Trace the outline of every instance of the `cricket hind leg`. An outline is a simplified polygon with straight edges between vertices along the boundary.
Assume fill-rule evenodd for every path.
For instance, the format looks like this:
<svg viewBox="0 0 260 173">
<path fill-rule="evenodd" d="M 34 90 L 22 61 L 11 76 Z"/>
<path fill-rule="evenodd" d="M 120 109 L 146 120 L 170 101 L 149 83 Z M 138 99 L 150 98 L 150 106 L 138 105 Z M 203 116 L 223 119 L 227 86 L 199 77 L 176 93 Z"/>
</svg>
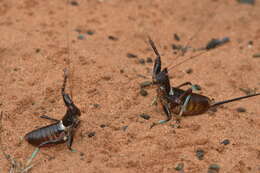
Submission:
<svg viewBox="0 0 260 173">
<path fill-rule="evenodd" d="M 34 151 L 31 155 L 29 159 L 27 160 L 26 164 L 27 166 L 31 164 L 32 160 L 36 157 L 39 152 L 41 147 L 43 147 L 47 145 L 55 144 L 64 142 L 64 138 L 62 137 L 60 137 L 60 138 L 52 140 L 46 141 L 40 144 Z"/>
</svg>

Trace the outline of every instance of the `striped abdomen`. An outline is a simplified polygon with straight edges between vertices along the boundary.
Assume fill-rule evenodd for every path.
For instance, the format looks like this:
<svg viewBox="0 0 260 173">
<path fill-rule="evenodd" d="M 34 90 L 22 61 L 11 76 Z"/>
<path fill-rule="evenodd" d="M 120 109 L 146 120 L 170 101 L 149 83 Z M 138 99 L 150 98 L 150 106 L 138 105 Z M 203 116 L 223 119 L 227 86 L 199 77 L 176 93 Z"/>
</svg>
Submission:
<svg viewBox="0 0 260 173">
<path fill-rule="evenodd" d="M 209 109 L 211 106 L 211 100 L 207 97 L 199 94 L 193 93 L 192 93 L 189 101 L 185 111 L 183 113 L 184 117 L 186 114 L 187 116 L 192 115 L 197 115 L 202 114 L 209 110 Z M 172 112 L 175 114 L 179 114 L 180 110 L 181 110 L 181 106 L 172 106 Z M 180 95 L 184 93 L 184 91 L 180 89 L 176 89 L 176 87 L 174 91 L 174 95 L 179 97 Z"/>
<path fill-rule="evenodd" d="M 64 130 L 65 129 L 61 128 L 61 122 L 57 122 L 57 123 L 52 124 L 32 131 L 28 133 L 25 135 L 25 139 L 31 144 L 37 147 L 41 144 L 48 141 L 53 141 L 58 139 L 62 139 L 58 141 L 56 143 L 52 143 L 52 145 L 54 144 L 63 143 L 67 140 L 64 139 L 66 138 L 65 135 L 66 135 Z M 51 145 L 47 144 L 40 147 L 50 146 Z"/>
</svg>

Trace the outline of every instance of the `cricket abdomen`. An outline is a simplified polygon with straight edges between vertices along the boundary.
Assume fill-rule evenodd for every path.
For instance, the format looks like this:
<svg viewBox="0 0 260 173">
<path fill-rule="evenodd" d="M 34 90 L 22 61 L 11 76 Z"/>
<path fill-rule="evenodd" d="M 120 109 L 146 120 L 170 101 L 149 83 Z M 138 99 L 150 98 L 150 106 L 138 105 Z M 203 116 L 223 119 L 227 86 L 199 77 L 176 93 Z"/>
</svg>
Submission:
<svg viewBox="0 0 260 173">
<path fill-rule="evenodd" d="M 58 122 L 53 124 L 34 130 L 30 132 L 25 135 L 25 140 L 26 140 L 32 145 L 38 147 L 43 143 L 49 141 L 57 139 L 60 139 L 66 136 L 64 129 L 61 129 L 60 126 L 60 122 Z M 66 140 L 62 140 L 56 143 L 56 144 L 60 143 L 64 143 L 65 141 Z M 40 147 L 50 146 L 48 145 L 44 145 Z"/>
<path fill-rule="evenodd" d="M 182 115 L 187 116 L 202 114 L 208 111 L 211 106 L 211 100 L 207 97 L 199 94 L 193 93 L 192 93 L 189 101 L 187 105 L 186 109 L 183 113 Z M 179 114 L 181 109 L 182 104 L 177 106 L 172 106 L 172 112 L 175 114 Z M 184 90 L 174 88 L 175 93 L 174 91 L 175 96 L 180 97 L 180 95 L 184 93 L 186 91 L 182 91 Z M 184 99 L 185 100 L 187 97 Z"/>
</svg>

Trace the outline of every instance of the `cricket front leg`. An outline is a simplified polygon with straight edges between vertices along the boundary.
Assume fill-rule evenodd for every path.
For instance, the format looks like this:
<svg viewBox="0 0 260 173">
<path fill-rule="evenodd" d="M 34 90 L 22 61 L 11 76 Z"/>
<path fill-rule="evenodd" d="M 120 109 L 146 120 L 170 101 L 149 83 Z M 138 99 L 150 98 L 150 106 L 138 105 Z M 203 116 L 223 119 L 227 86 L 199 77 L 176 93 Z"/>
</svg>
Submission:
<svg viewBox="0 0 260 173">
<path fill-rule="evenodd" d="M 150 128 L 152 128 L 157 125 L 166 123 L 167 122 L 171 120 L 172 118 L 172 116 L 169 105 L 167 104 L 163 104 L 162 107 L 164 112 L 166 116 L 166 119 L 165 120 L 161 120 L 158 122 L 154 122 L 151 126 Z"/>
</svg>

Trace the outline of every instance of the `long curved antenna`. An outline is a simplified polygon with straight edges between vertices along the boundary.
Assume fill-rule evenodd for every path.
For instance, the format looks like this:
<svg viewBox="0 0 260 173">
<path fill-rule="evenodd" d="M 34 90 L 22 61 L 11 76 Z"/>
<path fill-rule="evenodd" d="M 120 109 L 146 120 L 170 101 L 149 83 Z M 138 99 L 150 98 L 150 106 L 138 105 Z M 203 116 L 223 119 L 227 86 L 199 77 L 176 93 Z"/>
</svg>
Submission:
<svg viewBox="0 0 260 173">
<path fill-rule="evenodd" d="M 198 29 L 190 38 L 185 45 L 184 49 L 185 48 L 187 48 L 192 40 L 199 35 L 200 32 L 205 28 L 206 24 L 211 23 L 208 21 L 212 21 L 212 17 L 208 17 L 208 19 L 204 22 L 202 24 Z M 192 59 L 200 55 L 199 53 L 198 55 L 192 56 L 186 60 L 182 61 L 184 62 L 179 63 L 176 65 L 172 66 L 172 64 L 171 64 L 168 66 L 166 67 L 170 70 L 174 67 L 175 67 L 185 62 L 190 59 Z M 181 55 L 185 55 L 186 51 L 184 50 L 183 52 L 183 50 L 179 53 L 178 54 L 175 59 L 176 61 Z M 215 16 L 217 9 L 216 7 L 215 10 L 214 16 Z M 202 54 L 204 54 L 203 52 Z"/>
<path fill-rule="evenodd" d="M 67 48 L 68 52 L 67 59 L 67 64 L 70 74 L 71 72 L 70 77 L 72 76 L 71 63 L 71 46 L 72 46 L 70 42 L 70 27 L 71 29 L 70 22 L 70 12 L 69 8 L 70 0 L 67 0 L 66 3 L 67 3 L 66 6 L 66 13 L 67 25 L 66 29 L 67 35 L 66 40 L 67 38 L 66 42 L 67 40 Z M 69 80 L 70 86 L 70 95 L 73 100 L 73 80 Z"/>
<path fill-rule="evenodd" d="M 208 52 L 206 49 L 204 52 L 201 52 L 195 55 L 191 56 L 188 58 L 178 63 L 173 66 L 169 67 L 168 70 L 169 71 L 175 67 L 176 67 L 186 62 L 187 61 L 192 60 L 190 59 L 195 59 L 196 57 L 200 57 L 199 56 L 204 54 Z"/>
</svg>

